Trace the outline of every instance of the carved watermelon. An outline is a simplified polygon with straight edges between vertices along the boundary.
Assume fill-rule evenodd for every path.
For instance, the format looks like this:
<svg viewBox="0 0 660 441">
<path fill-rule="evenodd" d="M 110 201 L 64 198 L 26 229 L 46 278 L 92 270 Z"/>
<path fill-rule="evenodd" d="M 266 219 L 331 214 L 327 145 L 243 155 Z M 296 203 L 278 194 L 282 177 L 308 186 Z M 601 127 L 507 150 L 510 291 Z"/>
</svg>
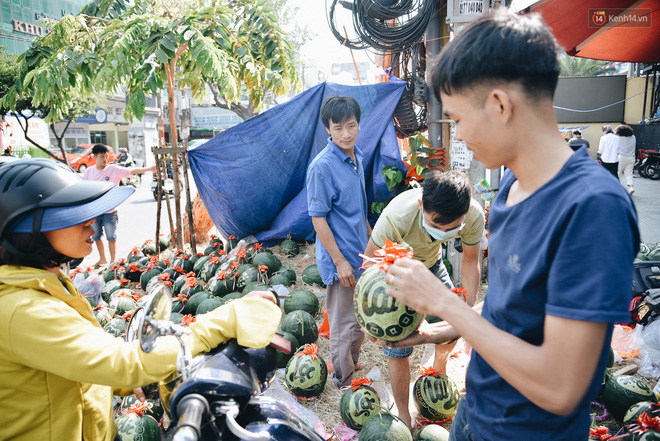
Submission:
<svg viewBox="0 0 660 441">
<path fill-rule="evenodd" d="M 247 269 L 242 273 L 238 279 L 237 284 L 237 288 L 242 290 L 244 288 L 251 282 L 266 283 L 266 279 L 265 274 L 262 273 L 259 268 L 253 267 Z"/>
<path fill-rule="evenodd" d="M 172 267 L 180 267 L 186 273 L 193 271 L 193 263 L 188 255 L 182 254 L 173 262 Z"/>
<path fill-rule="evenodd" d="M 125 273 L 128 269 L 128 265 L 120 261 L 112 264 L 106 272 L 104 276 L 104 281 L 107 283 L 113 280 L 119 280 L 125 278 Z"/>
<path fill-rule="evenodd" d="M 435 424 L 429 424 L 420 431 L 417 436 L 417 441 L 449 441 L 449 431 L 443 427 Z"/>
<path fill-rule="evenodd" d="M 357 381 L 366 380 L 366 384 L 357 384 L 353 385 L 343 393 L 340 402 L 340 414 L 343 421 L 350 427 L 355 430 L 361 430 L 366 422 L 380 412 L 381 402 L 379 395 L 370 385 L 369 381 L 365 379 L 357 379 Z"/>
<path fill-rule="evenodd" d="M 118 436 L 123 441 L 160 441 L 162 437 L 161 431 L 157 421 L 152 416 L 134 413 L 128 413 L 115 420 L 117 426 Z"/>
<path fill-rule="evenodd" d="M 658 404 L 650 401 L 643 401 L 634 404 L 629 408 L 625 415 L 623 419 L 623 424 L 627 426 L 628 425 L 636 423 L 638 418 L 642 413 L 646 412 L 650 415 L 649 411 L 653 408 Z"/>
<path fill-rule="evenodd" d="M 360 432 L 358 441 L 412 441 L 412 436 L 409 429 L 404 422 L 392 414 L 385 412 L 381 412 L 367 421 Z"/>
<path fill-rule="evenodd" d="M 603 391 L 602 398 L 603 403 L 614 418 L 621 422 L 630 407 L 639 402 L 646 401 L 657 402 L 652 390 L 647 383 L 640 379 L 629 375 L 613 376 L 606 384 Z"/>
<path fill-rule="evenodd" d="M 122 336 L 125 332 L 128 325 L 128 321 L 122 317 L 115 317 L 106 324 L 103 328 L 105 331 L 117 337 Z"/>
<path fill-rule="evenodd" d="M 207 289 L 212 295 L 222 297 L 236 289 L 236 279 L 232 274 L 225 271 L 220 271 L 215 277 L 211 278 L 207 286 Z"/>
<path fill-rule="evenodd" d="M 430 420 L 435 421 L 446 419 L 454 415 L 456 411 L 460 398 L 460 394 L 458 388 L 454 382 L 444 374 L 428 369 L 433 373 L 427 374 L 423 373 L 416 381 L 413 387 L 413 398 L 414 404 L 421 415 Z"/>
<path fill-rule="evenodd" d="M 389 286 L 385 281 L 386 272 L 381 270 L 374 265 L 364 272 L 358 281 L 354 294 L 354 308 L 357 320 L 361 327 L 371 336 L 393 342 L 403 340 L 416 331 L 425 316 L 419 313 L 385 293 L 385 289 Z"/>
<path fill-rule="evenodd" d="M 321 356 L 317 352 L 319 348 L 315 345 L 306 345 L 300 348 L 287 364 L 285 374 L 285 382 L 291 393 L 299 399 L 308 400 L 317 397 L 324 389 L 327 379 L 327 365 Z"/>
</svg>

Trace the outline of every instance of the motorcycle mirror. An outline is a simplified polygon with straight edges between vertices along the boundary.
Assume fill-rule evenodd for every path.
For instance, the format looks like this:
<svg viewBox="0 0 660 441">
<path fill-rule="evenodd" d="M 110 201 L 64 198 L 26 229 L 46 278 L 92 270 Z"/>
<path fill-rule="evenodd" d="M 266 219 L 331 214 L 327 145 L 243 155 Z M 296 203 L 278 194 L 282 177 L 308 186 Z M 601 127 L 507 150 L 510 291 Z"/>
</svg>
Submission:
<svg viewBox="0 0 660 441">
<path fill-rule="evenodd" d="M 143 318 L 138 329 L 140 329 L 139 336 L 140 346 L 144 352 L 151 352 L 155 347 L 159 334 L 158 321 L 168 321 L 171 315 L 172 299 L 171 301 L 172 294 L 170 288 L 164 284 L 154 289 L 151 295 L 151 299 L 147 303 Z"/>
<path fill-rule="evenodd" d="M 126 332 L 125 339 L 127 342 L 131 342 L 137 340 L 141 328 L 144 322 L 145 310 L 142 308 L 137 308 L 133 313 L 128 324 Z"/>
</svg>

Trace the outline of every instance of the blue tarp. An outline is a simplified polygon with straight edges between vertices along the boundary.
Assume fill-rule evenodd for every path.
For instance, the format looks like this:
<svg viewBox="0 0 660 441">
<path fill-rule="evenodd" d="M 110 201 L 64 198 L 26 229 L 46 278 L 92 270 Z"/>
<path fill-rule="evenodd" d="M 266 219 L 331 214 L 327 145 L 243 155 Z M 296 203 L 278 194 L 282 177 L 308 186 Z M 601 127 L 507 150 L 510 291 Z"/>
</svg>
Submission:
<svg viewBox="0 0 660 441">
<path fill-rule="evenodd" d="M 360 130 L 356 144 L 363 152 L 368 202 L 386 200 L 391 197 L 380 170 L 387 165 L 394 166 L 406 172 L 401 160 L 392 119 L 392 114 L 405 86 L 405 82 L 395 79 L 390 82 L 364 86 L 347 86 L 330 83 L 324 83 L 302 93 L 290 100 L 221 133 L 202 145 L 188 152 L 192 172 L 197 188 L 213 222 L 224 237 L 231 235 L 241 238 L 253 235 L 260 241 L 286 238 L 288 234 L 297 239 L 311 239 L 315 236 L 311 220 L 308 216 L 305 183 L 307 167 L 313 159 L 327 144 L 328 134 L 320 119 L 320 108 L 325 98 L 334 95 L 353 96 L 361 106 Z"/>
</svg>

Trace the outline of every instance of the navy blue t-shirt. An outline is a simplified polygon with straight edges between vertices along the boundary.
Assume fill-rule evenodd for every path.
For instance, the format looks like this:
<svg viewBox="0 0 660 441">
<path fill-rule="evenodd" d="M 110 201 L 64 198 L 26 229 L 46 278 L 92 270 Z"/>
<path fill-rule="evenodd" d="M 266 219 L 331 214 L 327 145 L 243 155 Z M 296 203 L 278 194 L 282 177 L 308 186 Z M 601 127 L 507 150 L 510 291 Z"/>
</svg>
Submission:
<svg viewBox="0 0 660 441">
<path fill-rule="evenodd" d="M 505 173 L 490 213 L 489 287 L 481 315 L 495 326 L 534 345 L 543 343 L 545 315 L 584 321 L 612 323 L 627 320 L 632 281 L 633 261 L 639 247 L 639 236 L 636 211 L 629 196 L 620 183 L 588 156 L 585 148 L 574 153 L 557 175 L 525 200 L 511 207 L 505 205 L 510 188 L 516 179 L 511 170 Z M 605 340 L 596 372 L 579 406 L 571 415 L 561 416 L 545 411 L 531 402 L 504 380 L 474 351 L 467 373 L 465 404 L 468 423 L 476 439 L 485 441 L 508 440 L 587 440 L 590 422 L 589 403 L 598 395 L 609 353 L 610 329 Z"/>
</svg>

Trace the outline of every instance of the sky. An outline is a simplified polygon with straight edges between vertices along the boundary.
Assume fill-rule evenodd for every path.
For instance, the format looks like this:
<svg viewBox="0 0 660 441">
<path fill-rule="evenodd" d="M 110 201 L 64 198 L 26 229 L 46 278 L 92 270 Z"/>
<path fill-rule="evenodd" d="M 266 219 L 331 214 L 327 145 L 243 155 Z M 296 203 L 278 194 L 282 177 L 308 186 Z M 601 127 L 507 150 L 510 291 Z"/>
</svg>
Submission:
<svg viewBox="0 0 660 441">
<path fill-rule="evenodd" d="M 328 24 L 326 12 L 326 0 L 289 0 L 290 4 L 300 7 L 296 18 L 300 26 L 306 25 L 315 35 L 301 49 L 301 57 L 315 64 L 322 70 L 328 72 L 333 63 L 344 62 L 352 62 L 350 50 L 342 45 L 333 35 Z M 350 20 L 350 13 L 338 5 L 338 17 L 340 25 L 345 25 L 350 37 L 352 32 L 352 24 Z M 356 62 L 373 60 L 373 54 L 368 54 L 363 50 L 353 50 Z"/>
</svg>

